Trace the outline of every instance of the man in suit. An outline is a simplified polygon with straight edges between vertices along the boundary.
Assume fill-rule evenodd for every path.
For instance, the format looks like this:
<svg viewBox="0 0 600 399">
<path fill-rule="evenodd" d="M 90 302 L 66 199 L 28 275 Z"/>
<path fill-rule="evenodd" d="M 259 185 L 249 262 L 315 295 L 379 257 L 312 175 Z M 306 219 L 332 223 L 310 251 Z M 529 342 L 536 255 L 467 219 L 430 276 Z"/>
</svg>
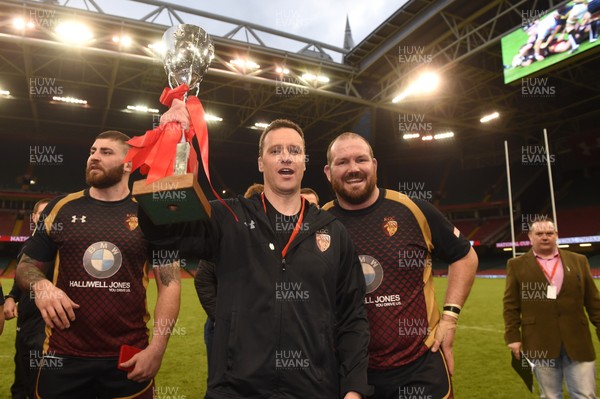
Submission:
<svg viewBox="0 0 600 399">
<path fill-rule="evenodd" d="M 558 231 L 551 220 L 538 220 L 530 226 L 529 237 L 532 247 L 526 254 L 508 261 L 504 303 L 505 341 L 518 360 L 523 355 L 535 364 L 534 373 L 541 390 L 541 398 L 562 398 L 562 383 L 564 375 L 571 398 L 595 398 L 595 353 L 585 311 L 600 337 L 600 296 L 592 277 L 588 260 L 585 256 L 557 248 Z"/>
</svg>

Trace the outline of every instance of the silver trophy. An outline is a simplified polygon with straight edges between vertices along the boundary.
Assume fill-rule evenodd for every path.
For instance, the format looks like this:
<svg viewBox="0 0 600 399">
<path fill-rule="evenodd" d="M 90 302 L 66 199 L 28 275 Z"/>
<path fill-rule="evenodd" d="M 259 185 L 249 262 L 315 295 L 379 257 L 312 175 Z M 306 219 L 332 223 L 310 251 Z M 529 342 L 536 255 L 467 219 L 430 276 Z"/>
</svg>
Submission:
<svg viewBox="0 0 600 399">
<path fill-rule="evenodd" d="M 196 89 L 196 94 L 198 93 L 199 85 L 207 71 L 211 62 L 214 57 L 214 46 L 208 34 L 201 28 L 197 26 L 188 24 L 182 24 L 172 27 L 165 31 L 162 38 L 165 48 L 164 65 L 170 87 L 173 88 L 186 83 L 191 90 Z"/>
<path fill-rule="evenodd" d="M 187 141 L 182 127 L 182 135 L 175 154 L 173 175 L 161 178 L 152 184 L 146 184 L 144 180 L 135 182 L 133 188 L 133 194 L 152 220 L 156 225 L 206 218 L 210 216 L 211 211 L 210 206 L 193 173 L 186 173 L 191 144 Z M 214 56 L 214 46 L 208 34 L 200 27 L 188 24 L 182 24 L 169 28 L 163 35 L 163 43 L 166 49 L 164 57 L 164 67 L 168 77 L 169 85 L 172 89 L 186 83 L 190 91 L 195 89 L 197 96 L 200 83 L 205 75 Z M 187 98 L 187 92 L 184 97 L 184 102 Z"/>
<path fill-rule="evenodd" d="M 164 65 L 170 87 L 174 88 L 186 83 L 190 91 L 196 89 L 196 96 L 199 91 L 199 85 L 207 71 L 214 56 L 214 46 L 208 34 L 200 27 L 189 24 L 182 24 L 172 27 L 165 31 L 162 38 L 165 50 Z M 190 145 L 182 134 L 182 139 L 177 147 L 176 160 L 174 166 L 174 175 L 185 174 L 190 150 Z"/>
</svg>

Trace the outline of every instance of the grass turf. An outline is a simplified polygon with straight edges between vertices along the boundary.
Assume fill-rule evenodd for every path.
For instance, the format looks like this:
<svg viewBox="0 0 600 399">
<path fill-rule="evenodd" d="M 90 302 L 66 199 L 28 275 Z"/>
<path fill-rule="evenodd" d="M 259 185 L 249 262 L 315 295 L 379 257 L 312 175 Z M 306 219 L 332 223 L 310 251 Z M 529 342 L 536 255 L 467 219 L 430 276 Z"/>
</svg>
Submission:
<svg viewBox="0 0 600 399">
<path fill-rule="evenodd" d="M 477 278 L 466 307 L 461 313 L 457 335 L 454 347 L 456 368 L 454 378 L 455 394 L 456 398 L 495 398 L 504 399 L 537 397 L 537 395 L 529 393 L 514 371 L 510 368 L 510 354 L 503 341 L 502 298 L 504 286 L 504 279 L 493 279 Z M 179 399 L 202 398 L 205 390 L 207 373 L 203 337 L 203 327 L 206 316 L 199 304 L 193 285 L 193 279 L 183 279 L 182 308 L 159 373 L 156 379 L 159 399 L 170 396 Z M 13 366 L 15 327 L 15 320 L 6 321 L 4 334 L 0 338 L 0 399 L 10 398 L 10 386 L 13 380 Z M 436 294 L 438 304 L 442 303 L 446 286 L 446 278 L 436 278 Z M 148 303 L 153 309 L 156 295 L 156 286 L 152 280 L 148 292 Z M 597 356 L 600 346 L 593 333 Z"/>
</svg>

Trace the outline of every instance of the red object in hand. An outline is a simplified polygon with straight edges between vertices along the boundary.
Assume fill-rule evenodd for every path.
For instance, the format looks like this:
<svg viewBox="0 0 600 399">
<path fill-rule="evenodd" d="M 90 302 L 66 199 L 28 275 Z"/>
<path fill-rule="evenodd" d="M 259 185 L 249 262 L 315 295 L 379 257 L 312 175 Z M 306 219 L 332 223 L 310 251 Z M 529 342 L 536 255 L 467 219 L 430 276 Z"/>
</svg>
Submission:
<svg viewBox="0 0 600 399">
<path fill-rule="evenodd" d="M 134 368 L 133 366 L 125 368 L 126 367 L 121 367 L 121 364 L 129 360 L 136 354 L 142 351 L 142 349 L 128 345 L 123 344 L 120 348 L 118 363 L 118 369 L 128 372 L 132 371 Z"/>
</svg>

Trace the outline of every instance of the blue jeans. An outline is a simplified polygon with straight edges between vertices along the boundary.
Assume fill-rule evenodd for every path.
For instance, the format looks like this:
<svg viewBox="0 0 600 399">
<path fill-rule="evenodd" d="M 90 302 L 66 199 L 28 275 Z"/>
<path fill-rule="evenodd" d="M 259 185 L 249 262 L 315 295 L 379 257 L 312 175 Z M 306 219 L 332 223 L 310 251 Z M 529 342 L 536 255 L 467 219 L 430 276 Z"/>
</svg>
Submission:
<svg viewBox="0 0 600 399">
<path fill-rule="evenodd" d="M 545 399 L 563 399 L 562 387 L 563 375 L 565 380 L 571 399 L 592 399 L 596 398 L 595 361 L 581 362 L 571 360 L 562 347 L 560 357 L 556 359 L 534 360 L 535 366 L 533 370 L 541 390 L 540 398 Z"/>
</svg>

